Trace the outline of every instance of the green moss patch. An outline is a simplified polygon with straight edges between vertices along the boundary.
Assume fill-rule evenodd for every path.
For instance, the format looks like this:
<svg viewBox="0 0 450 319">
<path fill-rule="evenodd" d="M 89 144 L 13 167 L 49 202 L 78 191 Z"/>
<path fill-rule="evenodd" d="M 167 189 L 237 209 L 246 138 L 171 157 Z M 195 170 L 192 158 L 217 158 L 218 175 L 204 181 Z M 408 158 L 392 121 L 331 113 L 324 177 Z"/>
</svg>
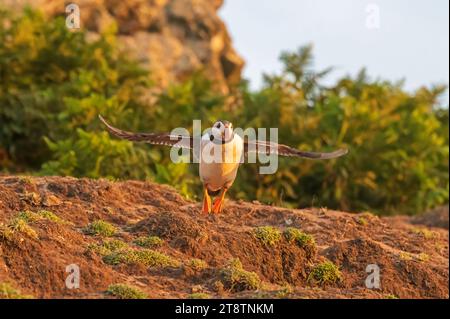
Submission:
<svg viewBox="0 0 450 319">
<path fill-rule="evenodd" d="M 158 247 L 162 245 L 163 244 L 163 240 L 160 238 L 156 236 L 145 236 L 143 237 L 139 237 L 136 239 L 134 241 L 135 244 L 141 247 L 150 248 Z"/>
<path fill-rule="evenodd" d="M 339 269 L 336 265 L 329 261 L 324 262 L 315 266 L 309 275 L 308 281 L 312 283 L 316 283 L 322 285 L 333 284 L 341 280 L 342 280 L 342 275 Z"/>
<path fill-rule="evenodd" d="M 220 272 L 221 277 L 221 281 L 225 288 L 235 292 L 247 290 L 255 290 L 260 287 L 261 281 L 257 274 L 255 272 L 251 272 L 244 270 L 242 264 L 239 259 L 232 259 Z"/>
<path fill-rule="evenodd" d="M 0 299 L 32 299 L 33 297 L 34 296 L 20 294 L 22 293 L 21 292 L 13 287 L 8 283 L 0 283 Z"/>
<path fill-rule="evenodd" d="M 114 284 L 109 286 L 107 290 L 107 294 L 114 296 L 120 299 L 144 299 L 148 298 L 147 294 L 135 287 L 123 284 Z"/>
<path fill-rule="evenodd" d="M 117 228 L 111 224 L 105 221 L 101 220 L 96 220 L 88 225 L 84 230 L 86 234 L 97 236 L 110 237 L 115 235 L 117 231 Z"/>
<path fill-rule="evenodd" d="M 122 263 L 131 264 L 141 264 L 150 267 L 177 267 L 181 264 L 178 261 L 169 256 L 159 252 L 152 250 L 147 249 L 145 250 L 138 250 L 126 249 L 128 250 L 117 251 L 105 256 L 103 259 L 105 263 L 112 265 L 117 265 Z"/>
<path fill-rule="evenodd" d="M 262 226 L 255 229 L 254 230 L 254 236 L 265 245 L 272 246 L 276 245 L 281 239 L 281 232 L 277 229 L 271 226 Z"/>
</svg>

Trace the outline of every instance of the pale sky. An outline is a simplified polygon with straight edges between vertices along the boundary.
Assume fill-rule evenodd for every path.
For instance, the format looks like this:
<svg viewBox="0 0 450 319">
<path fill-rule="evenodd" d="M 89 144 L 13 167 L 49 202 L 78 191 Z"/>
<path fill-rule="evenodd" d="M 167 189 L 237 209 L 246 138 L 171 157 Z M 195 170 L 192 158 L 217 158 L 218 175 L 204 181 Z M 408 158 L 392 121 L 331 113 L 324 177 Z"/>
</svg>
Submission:
<svg viewBox="0 0 450 319">
<path fill-rule="evenodd" d="M 311 0 L 226 0 L 220 12 L 233 39 L 234 46 L 246 62 L 244 77 L 250 79 L 253 88 L 258 88 L 261 84 L 262 72 L 271 73 L 280 71 L 281 67 L 278 58 L 282 50 L 294 50 L 304 44 L 313 43 L 316 69 L 332 66 L 336 68 L 330 77 L 330 82 L 345 74 L 353 75 L 363 67 L 367 67 L 369 75 L 375 78 L 379 77 L 394 81 L 406 78 L 405 89 L 413 90 L 423 85 L 449 83 L 449 0 L 443 0 Z M 379 8 L 379 28 L 367 28 L 367 19 L 372 26 L 376 25 L 376 8 Z M 376 5 L 375 11 L 366 12 L 369 5 Z M 449 99 L 447 92 L 443 102 L 447 104 Z"/>
</svg>

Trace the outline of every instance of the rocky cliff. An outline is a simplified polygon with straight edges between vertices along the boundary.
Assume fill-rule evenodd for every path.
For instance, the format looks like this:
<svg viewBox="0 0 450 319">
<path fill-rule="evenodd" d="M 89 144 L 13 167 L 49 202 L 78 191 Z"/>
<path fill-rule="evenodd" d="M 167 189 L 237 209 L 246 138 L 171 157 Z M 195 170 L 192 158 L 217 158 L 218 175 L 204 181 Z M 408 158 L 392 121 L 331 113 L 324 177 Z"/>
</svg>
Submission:
<svg viewBox="0 0 450 319">
<path fill-rule="evenodd" d="M 111 25 L 114 20 L 117 24 L 119 37 L 122 45 L 127 49 L 152 72 L 153 79 L 161 87 L 165 87 L 175 81 L 183 80 L 196 71 L 202 69 L 218 90 L 226 94 L 232 85 L 239 82 L 244 62 L 234 49 L 230 37 L 224 24 L 217 14 L 224 0 L 80 0 L 76 1 L 56 0 L 2 0 L 2 4 L 19 9 L 28 3 L 50 16 L 65 15 L 65 8 L 68 3 L 77 3 L 80 9 L 81 27 L 96 33 Z"/>
</svg>

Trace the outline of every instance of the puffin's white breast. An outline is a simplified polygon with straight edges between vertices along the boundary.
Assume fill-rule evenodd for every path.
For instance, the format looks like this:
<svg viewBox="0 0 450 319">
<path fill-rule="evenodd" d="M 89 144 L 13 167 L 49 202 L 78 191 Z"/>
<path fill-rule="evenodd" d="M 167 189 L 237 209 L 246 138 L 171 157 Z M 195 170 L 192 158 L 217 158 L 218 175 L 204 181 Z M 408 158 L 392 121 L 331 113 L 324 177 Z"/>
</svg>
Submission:
<svg viewBox="0 0 450 319">
<path fill-rule="evenodd" d="M 199 170 L 200 178 L 205 186 L 206 184 L 211 191 L 219 190 L 225 186 L 230 188 L 236 177 L 244 147 L 243 140 L 239 135 L 235 134 L 233 140 L 224 144 L 216 144 L 211 141 L 208 133 L 202 137 L 201 146 L 201 150 Z"/>
</svg>

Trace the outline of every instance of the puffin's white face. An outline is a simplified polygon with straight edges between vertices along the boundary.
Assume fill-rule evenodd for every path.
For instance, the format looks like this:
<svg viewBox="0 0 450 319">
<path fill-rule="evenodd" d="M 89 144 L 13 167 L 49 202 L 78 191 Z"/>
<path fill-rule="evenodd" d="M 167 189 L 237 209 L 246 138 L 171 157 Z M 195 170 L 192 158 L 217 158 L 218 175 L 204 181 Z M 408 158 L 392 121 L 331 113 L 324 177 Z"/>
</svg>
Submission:
<svg viewBox="0 0 450 319">
<path fill-rule="evenodd" d="M 233 135 L 233 127 L 231 122 L 219 120 L 213 126 L 211 130 L 211 134 L 213 135 L 215 139 L 224 141 L 226 142 L 232 139 Z"/>
</svg>

